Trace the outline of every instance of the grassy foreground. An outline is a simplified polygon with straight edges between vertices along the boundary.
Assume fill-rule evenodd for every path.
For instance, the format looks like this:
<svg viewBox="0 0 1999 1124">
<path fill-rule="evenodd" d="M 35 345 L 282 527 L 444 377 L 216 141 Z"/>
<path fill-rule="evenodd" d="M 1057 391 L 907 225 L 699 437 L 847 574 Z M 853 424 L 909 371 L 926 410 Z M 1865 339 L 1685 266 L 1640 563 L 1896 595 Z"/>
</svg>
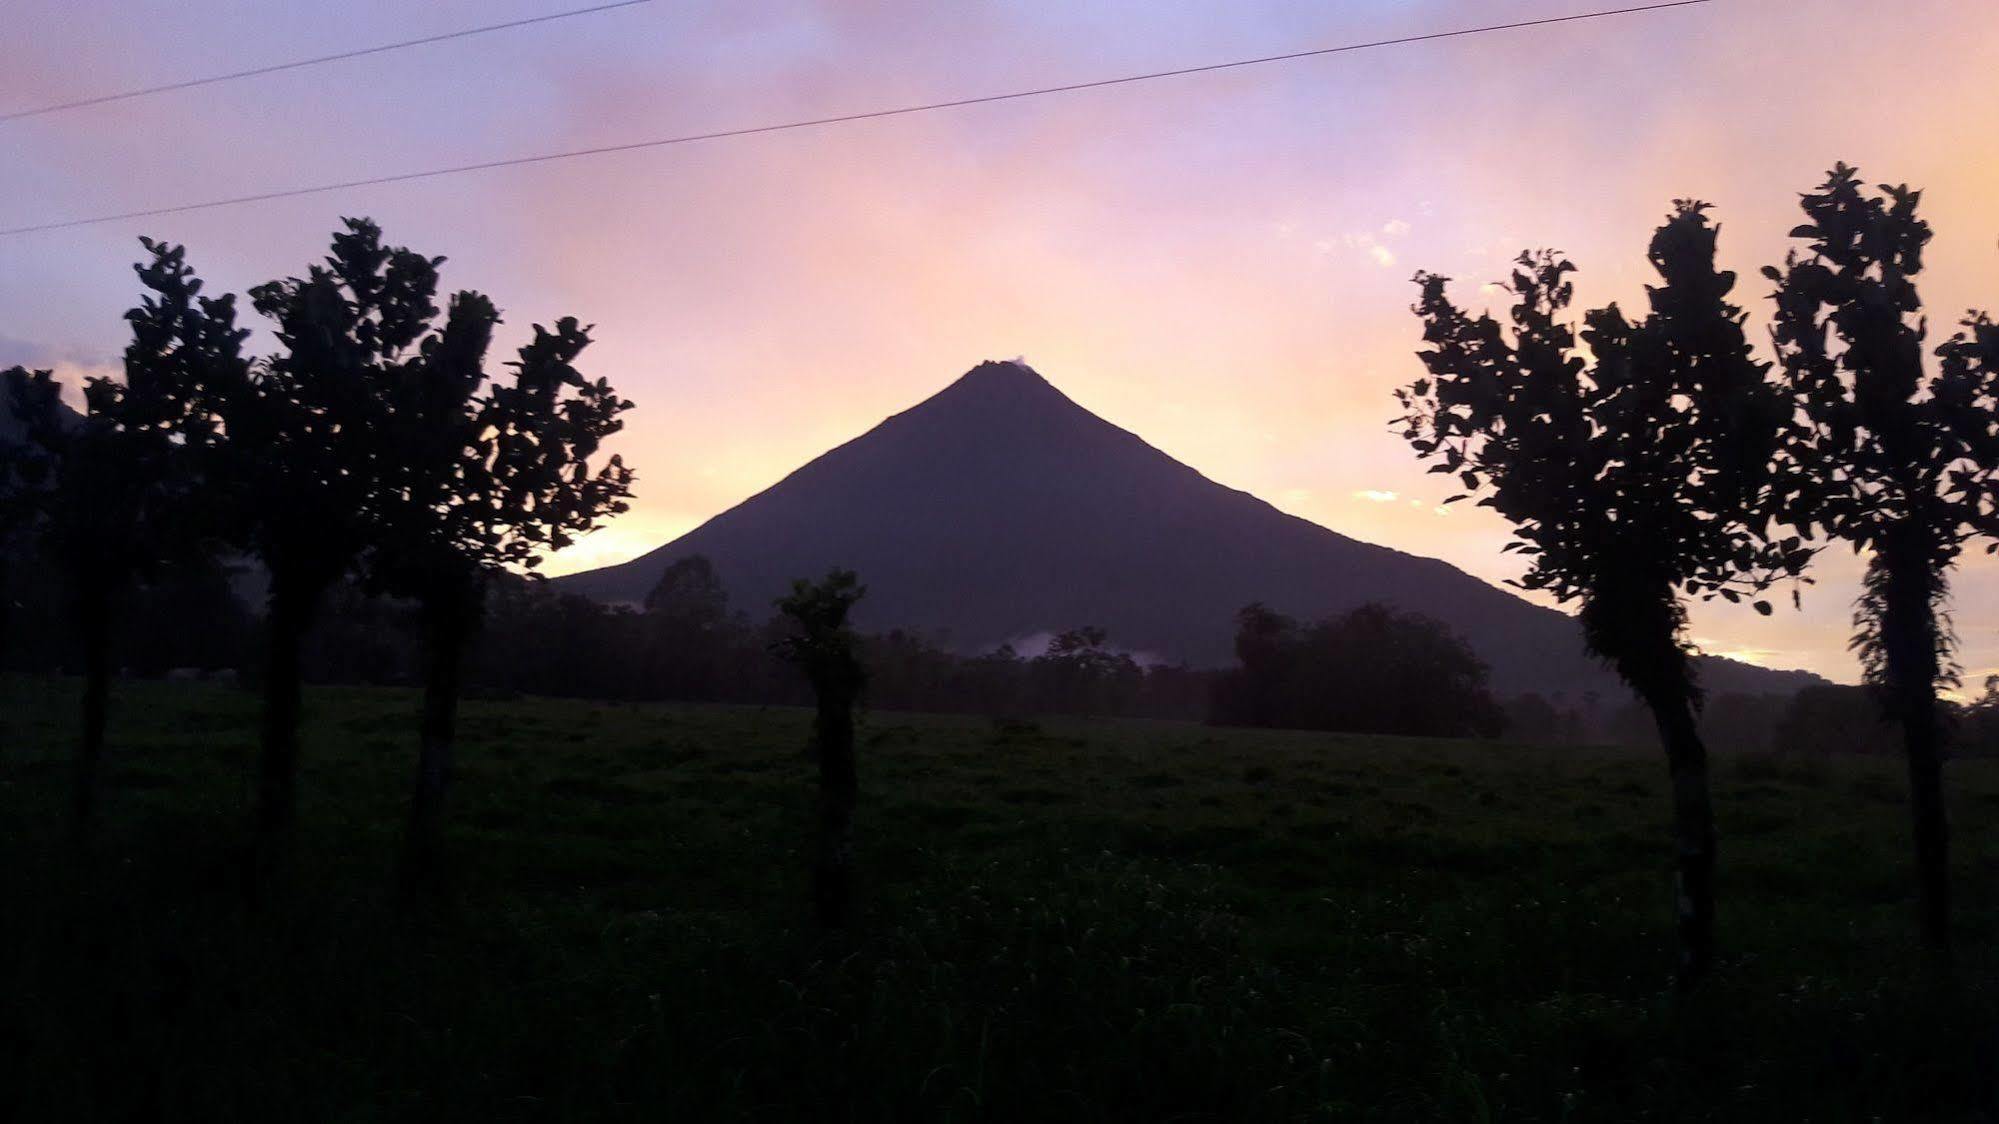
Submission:
<svg viewBox="0 0 1999 1124">
<path fill-rule="evenodd" d="M 63 840 L 73 681 L 0 679 L 0 904 L 0 1120 L 515 1120 L 1992 1120 L 1999 1049 L 1997 762 L 1951 764 L 1963 948 L 1954 998 L 1918 970 L 1908 889 L 1904 787 L 1895 761 L 1717 762 L 1724 966 L 1692 1003 L 1672 999 L 1664 762 L 1607 751 L 1260 732 L 1114 720 L 1015 722 L 871 713 L 861 727 L 863 924 L 829 939 L 809 924 L 802 867 L 813 797 L 805 711 L 530 701 L 468 703 L 449 837 L 458 893 L 448 910 L 401 916 L 388 894 L 413 758 L 415 696 L 394 690 L 328 689 L 310 693 L 296 885 L 288 901 L 248 914 L 235 875 L 249 790 L 255 699 L 229 688 L 121 683 L 116 699 L 106 830 L 92 855 L 75 856 Z"/>
</svg>

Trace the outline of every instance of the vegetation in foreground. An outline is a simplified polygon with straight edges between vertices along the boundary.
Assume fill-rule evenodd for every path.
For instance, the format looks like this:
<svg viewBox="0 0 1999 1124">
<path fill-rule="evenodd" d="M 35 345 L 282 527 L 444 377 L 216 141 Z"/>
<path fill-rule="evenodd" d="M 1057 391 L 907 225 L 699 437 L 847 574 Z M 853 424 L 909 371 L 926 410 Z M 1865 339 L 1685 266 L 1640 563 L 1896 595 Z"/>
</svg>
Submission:
<svg viewBox="0 0 1999 1124">
<path fill-rule="evenodd" d="M 8 972 L 0 1111 L 16 1119 L 323 1120 L 791 1119 L 1062 1120 L 1977 1120 L 1994 1111 L 1999 848 L 1980 826 L 1999 806 L 1999 762 L 1950 764 L 1961 898 L 1956 992 L 1912 973 L 1905 785 L 1893 760 L 1720 758 L 1713 793 L 1724 842 L 1721 961 L 1707 987 L 1676 997 L 1670 979 L 1668 795 L 1652 754 L 1207 728 L 1151 722 L 862 716 L 856 919 L 828 938 L 804 908 L 815 808 L 806 710 L 527 701 L 468 703 L 448 841 L 456 893 L 442 910 L 398 914 L 390 888 L 405 813 L 414 691 L 339 688 L 308 692 L 296 878 L 288 898 L 246 914 L 237 878 L 255 751 L 255 699 L 233 690 L 176 684 L 123 686 L 113 713 L 101 835 L 80 859 L 63 842 L 77 683 L 16 677 L 0 685 L 0 789 L 8 851 L 0 959 Z"/>
</svg>

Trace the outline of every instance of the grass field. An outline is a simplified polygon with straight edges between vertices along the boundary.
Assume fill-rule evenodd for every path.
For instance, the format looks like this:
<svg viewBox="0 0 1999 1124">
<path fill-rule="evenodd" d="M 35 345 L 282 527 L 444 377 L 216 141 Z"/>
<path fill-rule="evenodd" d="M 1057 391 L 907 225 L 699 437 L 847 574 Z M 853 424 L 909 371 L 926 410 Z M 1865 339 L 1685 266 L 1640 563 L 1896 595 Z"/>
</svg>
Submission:
<svg viewBox="0 0 1999 1124">
<path fill-rule="evenodd" d="M 521 700 L 467 704 L 449 839 L 457 891 L 447 909 L 405 916 L 388 894 L 413 758 L 413 694 L 336 688 L 310 693 L 297 874 L 288 900 L 246 913 L 235 873 L 249 790 L 255 699 L 225 687 L 121 683 L 116 697 L 105 831 L 90 855 L 73 854 L 63 835 L 73 681 L 0 680 L 0 802 L 4 802 L 0 1118 L 34 1121 L 719 1120 L 1991 1120 L 1999 1042 L 1998 762 L 1951 765 L 1963 946 L 1954 994 L 1919 969 L 1907 892 L 1904 787 L 1893 760 L 1717 761 L 1724 965 L 1691 1002 L 1672 996 L 1664 762 L 1612 751 L 1223 730 L 1146 722 L 867 715 L 861 728 L 863 921 L 848 934 L 825 937 L 809 923 L 803 873 L 813 794 L 805 711 Z"/>
</svg>

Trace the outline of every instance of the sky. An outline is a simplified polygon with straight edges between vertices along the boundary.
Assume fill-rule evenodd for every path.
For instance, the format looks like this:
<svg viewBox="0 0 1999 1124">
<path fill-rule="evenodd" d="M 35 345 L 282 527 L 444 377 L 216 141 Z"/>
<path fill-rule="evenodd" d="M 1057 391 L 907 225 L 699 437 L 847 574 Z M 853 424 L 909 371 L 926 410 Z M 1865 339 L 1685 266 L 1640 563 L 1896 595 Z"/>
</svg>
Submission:
<svg viewBox="0 0 1999 1124">
<path fill-rule="evenodd" d="M 302 273 L 344 214 L 374 217 L 392 242 L 445 257 L 444 285 L 488 292 L 507 316 L 503 345 L 565 314 L 597 326 L 583 365 L 638 403 L 614 447 L 639 471 L 635 509 L 551 562 L 552 573 L 624 560 L 673 538 L 990 358 L 1022 357 L 1076 401 L 1215 479 L 1350 536 L 1441 558 L 1495 583 L 1520 574 L 1496 515 L 1456 504 L 1389 428 L 1392 389 L 1418 376 L 1414 271 L 1446 273 L 1465 302 L 1502 307 L 1491 287 L 1522 248 L 1552 245 L 1578 262 L 1578 304 L 1642 306 L 1648 236 L 1679 196 L 1712 201 L 1741 301 L 1761 323 L 1769 286 L 1755 271 L 1783 257 L 1799 194 L 1842 159 L 1874 179 L 1919 185 L 1936 235 L 1922 281 L 1935 335 L 1972 307 L 1999 308 L 1998 4 L 1973 0 L 1716 0 L 1695 7 L 1352 53 L 1108 89 L 0 238 L 0 364 L 54 365 L 69 380 L 115 371 L 142 233 L 182 243 L 213 291 Z M 1079 3 L 660 0 L 637 6 L 207 87 L 0 124 L 0 228 L 606 143 L 816 117 L 1619 6 L 1611 0 L 1087 0 Z M 10 0 L 0 112 L 588 5 L 538 1 Z M 1846 646 L 1859 563 L 1827 554 L 1796 612 L 1697 605 L 1691 633 L 1704 650 L 1853 681 L 1859 671 Z M 1999 671 L 1999 561 L 1974 550 L 1956 576 L 1955 617 L 1968 682 Z"/>
</svg>

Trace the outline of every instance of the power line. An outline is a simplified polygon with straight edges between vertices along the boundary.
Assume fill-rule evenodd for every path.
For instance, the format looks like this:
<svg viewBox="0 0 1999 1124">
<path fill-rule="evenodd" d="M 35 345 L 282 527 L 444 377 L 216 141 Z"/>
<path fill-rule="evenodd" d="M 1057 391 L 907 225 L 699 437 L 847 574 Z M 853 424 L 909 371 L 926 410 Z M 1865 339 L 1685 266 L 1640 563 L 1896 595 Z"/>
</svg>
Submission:
<svg viewBox="0 0 1999 1124">
<path fill-rule="evenodd" d="M 471 172 L 544 163 L 562 160 L 886 118 L 1102 88 L 1392 46 L 1421 43 L 1702 5 L 1715 0 L 1667 0 L 1643 5 L 1421 34 L 1054 86 L 869 111 L 485 161 L 175 205 L 0 229 L 2 237 L 303 196 L 354 188 L 406 182 Z"/>
<path fill-rule="evenodd" d="M 347 51 L 159 85 L 88 97 L 9 112 L 0 112 L 0 123 L 163 93 L 189 89 L 244 78 L 259 76 L 488 33 L 642 4 L 651 0 L 616 0 L 589 7 L 552 13 Z"/>
</svg>

